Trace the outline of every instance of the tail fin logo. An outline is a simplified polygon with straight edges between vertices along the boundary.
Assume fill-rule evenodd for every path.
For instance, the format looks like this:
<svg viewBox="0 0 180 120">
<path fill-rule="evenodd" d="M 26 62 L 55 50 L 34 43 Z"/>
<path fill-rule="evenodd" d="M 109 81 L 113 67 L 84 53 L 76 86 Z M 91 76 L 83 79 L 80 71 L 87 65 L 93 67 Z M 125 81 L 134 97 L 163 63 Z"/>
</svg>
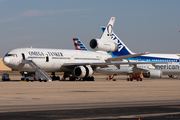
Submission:
<svg viewBox="0 0 180 120">
<path fill-rule="evenodd" d="M 111 17 L 111 21 L 114 21 L 115 20 L 114 16 L 112 19 Z"/>
<path fill-rule="evenodd" d="M 108 32 L 107 36 L 112 36 L 112 29 L 113 27 L 110 23 L 107 27 L 107 32 Z"/>
<path fill-rule="evenodd" d="M 124 47 L 120 41 L 115 35 L 116 34 L 112 34 L 112 35 L 111 39 L 115 41 L 115 42 L 119 48 L 118 51 L 120 52 L 123 48 Z"/>
<path fill-rule="evenodd" d="M 73 38 L 74 44 L 76 50 L 81 50 L 88 51 L 88 50 L 84 44 L 77 38 Z"/>
</svg>

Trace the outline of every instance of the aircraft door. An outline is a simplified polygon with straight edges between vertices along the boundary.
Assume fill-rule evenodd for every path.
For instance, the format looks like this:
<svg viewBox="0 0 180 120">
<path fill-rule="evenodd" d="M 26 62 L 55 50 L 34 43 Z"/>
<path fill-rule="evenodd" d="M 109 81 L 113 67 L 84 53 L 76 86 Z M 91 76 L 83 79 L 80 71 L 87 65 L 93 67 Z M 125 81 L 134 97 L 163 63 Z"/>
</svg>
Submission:
<svg viewBox="0 0 180 120">
<path fill-rule="evenodd" d="M 46 55 L 46 62 L 49 62 L 49 57 L 50 56 Z"/>
<path fill-rule="evenodd" d="M 26 54 L 22 53 L 22 60 L 25 60 L 25 55 Z"/>
</svg>

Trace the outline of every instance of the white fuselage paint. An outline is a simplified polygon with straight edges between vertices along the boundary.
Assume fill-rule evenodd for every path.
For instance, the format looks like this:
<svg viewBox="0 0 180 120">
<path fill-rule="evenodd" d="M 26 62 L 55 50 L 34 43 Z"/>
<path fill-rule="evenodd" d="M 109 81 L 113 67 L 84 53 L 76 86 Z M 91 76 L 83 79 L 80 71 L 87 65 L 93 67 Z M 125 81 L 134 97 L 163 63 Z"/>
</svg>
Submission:
<svg viewBox="0 0 180 120">
<path fill-rule="evenodd" d="M 33 71 L 33 69 L 27 64 L 22 64 L 23 56 L 22 54 L 24 54 L 25 59 L 28 60 L 32 60 L 40 67 L 46 71 L 53 72 L 63 72 L 70 71 L 62 67 L 61 66 L 65 63 L 92 63 L 105 62 L 104 60 L 112 56 L 108 54 L 104 54 L 95 52 L 87 51 L 72 50 L 58 49 L 50 49 L 32 48 L 17 48 L 19 49 L 15 49 L 6 54 L 4 58 L 3 59 L 4 64 L 13 69 L 20 71 Z"/>
</svg>

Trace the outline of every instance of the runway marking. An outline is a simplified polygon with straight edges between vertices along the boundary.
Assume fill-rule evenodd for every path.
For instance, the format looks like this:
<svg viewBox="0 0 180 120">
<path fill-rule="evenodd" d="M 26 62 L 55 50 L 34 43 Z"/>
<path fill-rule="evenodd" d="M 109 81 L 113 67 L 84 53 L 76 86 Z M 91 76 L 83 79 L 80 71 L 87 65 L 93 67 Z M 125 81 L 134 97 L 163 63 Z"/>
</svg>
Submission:
<svg viewBox="0 0 180 120">
<path fill-rule="evenodd" d="M 153 117 L 161 116 L 170 115 L 175 115 L 180 114 L 180 112 L 173 112 L 169 113 L 159 113 L 145 114 L 130 115 L 119 116 L 115 117 L 102 117 L 88 118 L 77 118 L 80 120 L 82 119 L 83 120 L 98 119 L 111 119 L 126 118 L 137 118 L 142 117 L 140 118 Z"/>
</svg>

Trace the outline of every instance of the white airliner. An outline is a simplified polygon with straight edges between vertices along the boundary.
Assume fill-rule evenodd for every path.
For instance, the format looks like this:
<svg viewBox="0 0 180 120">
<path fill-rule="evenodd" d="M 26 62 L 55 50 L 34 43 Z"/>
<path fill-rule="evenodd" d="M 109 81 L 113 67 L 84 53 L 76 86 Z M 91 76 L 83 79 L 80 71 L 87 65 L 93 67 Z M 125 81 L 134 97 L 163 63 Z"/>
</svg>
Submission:
<svg viewBox="0 0 180 120">
<path fill-rule="evenodd" d="M 116 18 L 112 17 L 109 22 L 104 32 L 99 40 L 95 39 L 94 38 L 91 42 L 91 47 L 92 47 L 97 50 L 96 52 L 88 51 L 71 50 L 59 49 L 54 49 L 32 48 L 18 48 L 11 51 L 6 54 L 3 59 L 4 64 L 9 67 L 15 70 L 21 71 L 35 71 L 36 73 L 36 79 L 40 80 L 40 81 L 44 80 L 45 81 L 51 81 L 52 79 L 44 72 L 53 72 L 51 73 L 60 72 L 64 72 L 64 76 L 63 77 L 65 80 L 68 76 L 70 80 L 74 80 L 78 78 L 86 80 L 94 80 L 94 77 L 92 75 L 95 70 L 99 67 L 107 67 L 107 65 L 133 64 L 142 64 L 142 62 L 138 63 L 116 62 L 126 58 L 133 57 L 141 55 L 148 54 L 149 53 L 144 53 L 129 55 L 127 55 L 119 57 L 115 57 L 110 54 L 110 52 L 116 51 L 118 48 L 117 44 L 111 39 L 112 35 L 112 29 L 115 19 Z M 111 62 L 111 61 L 116 61 L 112 63 Z"/>
</svg>

